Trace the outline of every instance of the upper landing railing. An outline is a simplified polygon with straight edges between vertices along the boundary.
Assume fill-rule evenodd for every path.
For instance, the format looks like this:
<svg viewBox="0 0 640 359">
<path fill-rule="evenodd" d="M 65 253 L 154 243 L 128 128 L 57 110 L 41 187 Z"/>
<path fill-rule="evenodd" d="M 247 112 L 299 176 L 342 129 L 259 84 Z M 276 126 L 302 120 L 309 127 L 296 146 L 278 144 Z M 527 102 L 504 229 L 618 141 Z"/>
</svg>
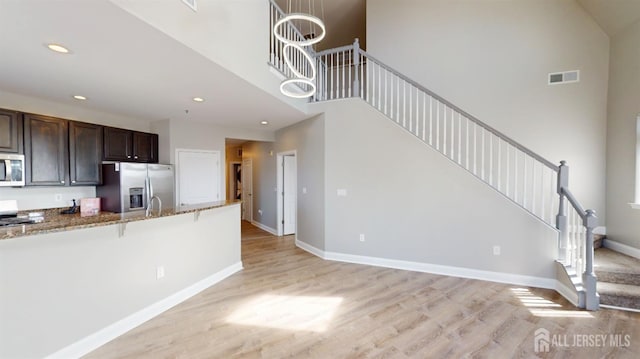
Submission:
<svg viewBox="0 0 640 359">
<path fill-rule="evenodd" d="M 359 97 L 421 141 L 425 143 L 538 219 L 559 231 L 558 260 L 582 274 L 582 280 L 585 291 L 580 306 L 591 310 L 599 308 L 593 271 L 593 229 L 598 225 L 594 211 L 583 209 L 568 187 L 568 167 L 563 161 L 560 166 L 551 162 L 433 92 L 376 59 L 361 49 L 357 38 L 353 45 L 317 52 L 308 49 L 315 59 L 316 69 L 316 92 L 309 100 L 314 102 Z M 285 74 L 281 46 L 272 39 L 270 57 L 271 65 Z M 300 73 L 307 73 L 307 60 L 301 57 L 291 59 Z M 272 1 L 271 26 L 283 13 Z M 294 36 L 303 36 L 294 32 Z"/>
</svg>

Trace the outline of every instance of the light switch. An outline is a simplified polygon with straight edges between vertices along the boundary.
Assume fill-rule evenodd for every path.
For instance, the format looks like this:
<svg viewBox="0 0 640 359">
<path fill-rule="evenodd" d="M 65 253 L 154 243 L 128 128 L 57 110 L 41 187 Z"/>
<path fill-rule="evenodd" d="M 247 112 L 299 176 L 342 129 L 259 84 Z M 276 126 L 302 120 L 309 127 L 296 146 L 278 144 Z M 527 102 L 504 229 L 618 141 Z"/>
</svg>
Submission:
<svg viewBox="0 0 640 359">
<path fill-rule="evenodd" d="M 302 193 L 305 194 L 307 193 L 307 188 L 305 187 L 302 188 Z"/>
<path fill-rule="evenodd" d="M 347 189 L 338 189 L 337 191 L 337 195 L 340 196 L 347 196 Z"/>
</svg>

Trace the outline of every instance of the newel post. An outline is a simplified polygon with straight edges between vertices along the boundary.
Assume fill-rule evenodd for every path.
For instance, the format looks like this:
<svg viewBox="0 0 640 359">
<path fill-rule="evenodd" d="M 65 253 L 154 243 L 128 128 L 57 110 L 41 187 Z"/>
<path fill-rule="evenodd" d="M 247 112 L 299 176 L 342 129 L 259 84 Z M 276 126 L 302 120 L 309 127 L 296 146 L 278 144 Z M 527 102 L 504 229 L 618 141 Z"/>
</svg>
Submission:
<svg viewBox="0 0 640 359">
<path fill-rule="evenodd" d="M 594 264 L 594 235 L 593 231 L 598 224 L 598 220 L 594 210 L 588 209 L 584 218 L 583 223 L 586 228 L 585 263 L 585 270 L 582 278 L 585 289 L 585 302 L 587 310 L 597 310 L 599 307 L 599 297 L 597 293 L 597 282 L 595 274 L 593 270 Z"/>
<path fill-rule="evenodd" d="M 568 187 L 568 182 L 569 168 L 566 164 L 566 161 L 561 161 L 560 164 L 557 179 L 557 193 L 559 196 L 559 207 L 556 219 L 556 227 L 559 231 L 558 250 L 558 260 L 564 263 L 566 261 L 568 237 L 568 232 L 567 227 L 568 223 L 566 198 L 563 192 L 563 189 Z"/>
<path fill-rule="evenodd" d="M 353 45 L 353 57 L 352 62 L 353 60 L 355 74 L 353 84 L 352 83 L 353 88 L 352 91 L 353 97 L 360 97 L 360 86 L 359 75 L 360 61 L 359 63 L 360 57 L 360 51 L 359 40 L 360 39 L 356 38 Z"/>
</svg>

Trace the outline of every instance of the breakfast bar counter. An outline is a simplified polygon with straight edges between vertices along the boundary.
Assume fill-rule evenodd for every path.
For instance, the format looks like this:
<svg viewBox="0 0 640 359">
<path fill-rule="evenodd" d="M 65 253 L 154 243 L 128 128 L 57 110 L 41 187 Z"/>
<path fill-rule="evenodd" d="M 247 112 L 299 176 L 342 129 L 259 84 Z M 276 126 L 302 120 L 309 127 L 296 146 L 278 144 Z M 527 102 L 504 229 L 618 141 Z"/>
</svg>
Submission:
<svg viewBox="0 0 640 359">
<path fill-rule="evenodd" d="M 4 227 L 0 227 L 0 240 L 4 240 L 19 237 L 79 229 L 120 224 L 137 221 L 150 220 L 161 217 L 172 216 L 188 213 L 198 213 L 202 211 L 241 203 L 237 201 L 218 201 L 189 206 L 184 206 L 179 209 L 165 209 L 159 215 L 156 211 L 151 216 L 146 216 L 144 210 L 125 213 L 101 212 L 96 215 L 82 217 L 80 213 L 70 214 L 60 214 L 63 208 L 59 208 L 22 212 L 18 214 L 25 216 L 30 212 L 43 212 L 45 220 L 40 223 L 26 224 Z"/>
<path fill-rule="evenodd" d="M 224 201 L 165 211 L 146 218 L 144 210 L 125 214 L 105 213 L 83 218 L 80 214 L 61 215 L 59 209 L 44 211 L 44 222 L 0 228 L 0 358 L 47 357 L 67 358 L 81 356 L 242 269 L 240 224 L 241 216 L 240 202 Z"/>
</svg>

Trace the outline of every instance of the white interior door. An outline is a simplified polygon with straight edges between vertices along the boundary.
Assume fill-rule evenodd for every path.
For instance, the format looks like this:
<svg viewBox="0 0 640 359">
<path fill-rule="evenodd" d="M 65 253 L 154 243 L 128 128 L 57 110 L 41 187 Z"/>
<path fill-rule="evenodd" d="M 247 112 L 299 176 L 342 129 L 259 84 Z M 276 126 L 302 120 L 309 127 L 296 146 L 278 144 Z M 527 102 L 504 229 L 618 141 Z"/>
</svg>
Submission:
<svg viewBox="0 0 640 359">
<path fill-rule="evenodd" d="M 177 162 L 176 173 L 178 192 L 178 203 L 180 207 L 210 202 L 221 201 L 220 190 L 220 151 L 214 151 L 188 150 L 178 149 L 176 153 Z"/>
<path fill-rule="evenodd" d="M 287 235 L 294 234 L 296 230 L 296 213 L 297 191 L 297 178 L 296 157 L 292 155 L 283 156 L 283 235 Z"/>
<path fill-rule="evenodd" d="M 244 159 L 242 162 L 242 201 L 243 219 L 247 221 L 252 222 L 253 209 L 252 172 L 252 159 Z"/>
</svg>

